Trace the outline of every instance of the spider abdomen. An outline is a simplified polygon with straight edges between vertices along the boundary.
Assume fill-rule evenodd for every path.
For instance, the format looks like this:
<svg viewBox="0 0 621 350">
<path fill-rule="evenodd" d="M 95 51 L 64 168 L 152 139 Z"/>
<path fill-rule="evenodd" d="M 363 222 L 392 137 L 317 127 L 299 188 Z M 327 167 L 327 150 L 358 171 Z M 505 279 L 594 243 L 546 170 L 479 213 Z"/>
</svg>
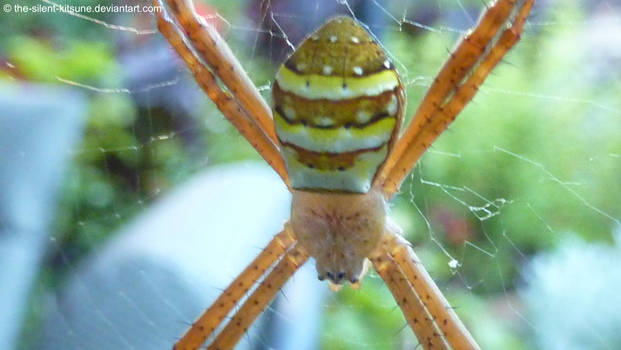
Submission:
<svg viewBox="0 0 621 350">
<path fill-rule="evenodd" d="M 348 17 L 338 17 L 329 21 L 307 38 L 280 68 L 273 87 L 273 107 L 275 126 L 293 189 L 318 189 L 362 193 L 368 192 L 374 177 L 390 151 L 401 122 L 405 101 L 404 90 L 397 73 L 383 49 L 359 23 Z"/>
</svg>

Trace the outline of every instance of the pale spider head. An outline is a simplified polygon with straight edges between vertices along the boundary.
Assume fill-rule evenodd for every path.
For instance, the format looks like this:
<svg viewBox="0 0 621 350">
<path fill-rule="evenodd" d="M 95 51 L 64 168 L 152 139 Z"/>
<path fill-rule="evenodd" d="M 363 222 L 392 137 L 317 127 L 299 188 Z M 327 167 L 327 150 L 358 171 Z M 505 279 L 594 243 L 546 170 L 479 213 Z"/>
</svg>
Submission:
<svg viewBox="0 0 621 350">
<path fill-rule="evenodd" d="M 387 208 L 385 200 L 378 191 L 373 191 L 363 194 L 355 194 L 324 192 L 293 191 L 293 196 L 291 218 L 291 226 L 299 242 L 315 260 L 319 280 L 328 279 L 334 284 L 339 285 L 346 280 L 357 286 L 366 271 L 366 258 L 378 245 L 386 226 L 386 216 Z"/>
</svg>

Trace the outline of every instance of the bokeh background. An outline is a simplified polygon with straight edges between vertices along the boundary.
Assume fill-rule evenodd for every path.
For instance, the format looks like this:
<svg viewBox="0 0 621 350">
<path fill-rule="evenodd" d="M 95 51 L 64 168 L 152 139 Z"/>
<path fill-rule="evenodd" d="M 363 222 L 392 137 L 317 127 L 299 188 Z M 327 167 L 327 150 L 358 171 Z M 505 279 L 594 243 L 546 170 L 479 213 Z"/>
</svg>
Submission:
<svg viewBox="0 0 621 350">
<path fill-rule="evenodd" d="M 96 5 L 152 5 L 146 1 L 3 1 L 0 20 L 0 156 L 0 345 L 7 349 L 169 348 L 179 335 L 286 220 L 288 195 L 275 176 L 195 85 L 190 74 L 156 30 L 153 12 L 117 11 L 22 13 L 13 6 Z M 435 280 L 484 349 L 620 349 L 621 272 L 621 116 L 621 4 L 612 0 L 538 0 L 519 44 L 492 73 L 476 97 L 418 164 L 391 205 L 391 215 L 401 226 Z M 481 0 L 388 1 L 372 0 L 250 1 L 195 0 L 197 12 L 218 28 L 267 100 L 277 66 L 310 31 L 334 14 L 355 14 L 383 42 L 407 84 L 409 118 L 458 38 L 472 27 L 485 5 Z M 297 277 L 240 345 L 248 348 L 391 349 L 414 348 L 418 343 L 381 279 L 372 272 L 358 292 L 347 288 L 336 294 L 328 293 L 326 284 L 314 281 L 305 289 L 306 277 Z M 314 279 L 312 262 L 304 276 Z M 258 232 L 249 239 L 244 231 Z"/>
</svg>

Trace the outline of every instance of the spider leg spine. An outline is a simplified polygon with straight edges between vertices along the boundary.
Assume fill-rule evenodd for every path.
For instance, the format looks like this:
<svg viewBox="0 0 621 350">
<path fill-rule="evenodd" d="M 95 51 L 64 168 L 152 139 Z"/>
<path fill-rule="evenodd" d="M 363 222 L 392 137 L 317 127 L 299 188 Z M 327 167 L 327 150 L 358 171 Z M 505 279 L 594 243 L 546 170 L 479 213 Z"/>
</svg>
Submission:
<svg viewBox="0 0 621 350">
<path fill-rule="evenodd" d="M 219 325 L 225 321 L 226 317 L 230 312 L 247 293 L 267 272 L 274 264 L 286 254 L 296 242 L 289 229 L 287 228 L 276 235 L 261 252 L 245 269 L 221 294 L 191 327 L 181 339 L 174 346 L 173 350 L 182 350 L 197 349 L 217 330 Z"/>
<path fill-rule="evenodd" d="M 393 228 L 389 228 L 389 238 L 385 241 L 386 249 L 389 255 L 399 267 L 421 301 L 427 311 L 453 350 L 468 350 L 479 349 L 477 343 L 458 317 L 429 274 L 425 269 L 409 243 L 402 237 L 397 229 Z"/>
<path fill-rule="evenodd" d="M 398 141 L 393 152 L 389 156 L 382 171 L 373 185 L 381 187 L 388 200 L 396 193 L 404 178 L 429 146 L 455 118 L 476 92 L 479 86 L 495 65 L 518 40 L 534 0 L 525 0 L 516 6 L 516 0 L 498 0 L 482 16 L 480 22 L 473 32 L 464 37 L 443 67 L 421 103 L 406 131 Z M 509 20 L 510 27 L 502 32 L 501 27 Z"/>
<path fill-rule="evenodd" d="M 272 142 L 277 143 L 277 140 L 269 106 L 262 97 L 229 47 L 214 27 L 208 24 L 196 14 L 191 1 L 187 0 L 168 0 L 169 7 L 183 29 L 184 33 L 192 42 L 197 53 L 202 61 L 206 62 L 210 69 L 238 99 L 242 108 L 246 110 L 253 119 L 266 134 Z"/>
<path fill-rule="evenodd" d="M 158 12 L 157 19 L 159 30 L 191 70 L 198 84 L 207 94 L 226 118 L 257 151 L 278 174 L 288 186 L 289 180 L 284 161 L 276 144 L 272 142 L 258 124 L 248 117 L 248 113 L 234 100 L 230 94 L 222 91 L 215 76 L 196 56 L 192 50 L 190 44 L 186 42 L 173 21 L 166 13 Z M 155 4 L 162 6 L 161 0 L 154 0 Z"/>
<path fill-rule="evenodd" d="M 384 244 L 380 248 L 369 257 L 376 271 L 381 277 L 390 290 L 409 325 L 414 332 L 419 342 L 425 350 L 437 349 L 444 350 L 450 349 L 446 341 L 431 316 L 427 311 L 423 302 L 419 295 L 417 295 L 400 267 L 388 251 L 388 246 Z"/>
<path fill-rule="evenodd" d="M 208 348 L 215 350 L 232 349 L 256 318 L 274 298 L 276 294 L 295 272 L 308 260 L 309 256 L 299 245 L 294 243 L 294 244 L 271 271 L 246 300 L 243 304 Z"/>
</svg>

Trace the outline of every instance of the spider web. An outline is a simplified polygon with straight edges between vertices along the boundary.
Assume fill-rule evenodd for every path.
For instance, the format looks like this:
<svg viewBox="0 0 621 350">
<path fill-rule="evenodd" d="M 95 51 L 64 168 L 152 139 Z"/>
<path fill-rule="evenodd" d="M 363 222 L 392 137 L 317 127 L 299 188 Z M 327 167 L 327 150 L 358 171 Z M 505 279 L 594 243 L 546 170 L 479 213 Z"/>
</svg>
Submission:
<svg viewBox="0 0 621 350">
<path fill-rule="evenodd" d="M 179 335 L 277 232 L 287 216 L 288 194 L 277 178 L 204 96 L 155 28 L 152 14 L 125 11 L 110 12 L 4 13 L 2 20 L 16 28 L 2 44 L 3 80 L 42 82 L 81 94 L 76 99 L 86 106 L 74 123 L 82 130 L 73 145 L 61 150 L 69 159 L 59 185 L 59 194 L 36 267 L 37 275 L 28 292 L 16 348 L 109 349 L 169 348 Z M 484 349 L 615 349 L 621 344 L 614 326 L 620 324 L 621 306 L 615 292 L 621 285 L 621 276 L 615 267 L 621 256 L 621 102 L 620 39 L 621 7 L 613 1 L 538 1 L 520 42 L 488 78 L 473 101 L 415 167 L 391 205 L 391 217 L 401 226 L 428 270 Z M 197 3 L 197 11 L 217 27 L 267 100 L 277 66 L 311 30 L 333 14 L 350 14 L 363 21 L 382 42 L 402 75 L 408 94 L 407 119 L 411 116 L 458 37 L 473 27 L 484 4 L 479 0 L 397 1 L 212 1 Z M 415 348 L 418 343 L 380 277 L 371 272 L 358 292 L 346 287 L 340 293 L 329 293 L 325 284 L 315 281 L 313 263 L 296 275 L 243 340 L 240 348 L 302 349 Z M 7 158 L 36 159 L 36 155 L 7 147 Z M 79 2 L 26 1 L 30 5 L 85 5 Z M 12 228 L 10 220 L 2 218 L 3 228 Z M 150 5 L 141 0 L 129 4 Z"/>
</svg>

